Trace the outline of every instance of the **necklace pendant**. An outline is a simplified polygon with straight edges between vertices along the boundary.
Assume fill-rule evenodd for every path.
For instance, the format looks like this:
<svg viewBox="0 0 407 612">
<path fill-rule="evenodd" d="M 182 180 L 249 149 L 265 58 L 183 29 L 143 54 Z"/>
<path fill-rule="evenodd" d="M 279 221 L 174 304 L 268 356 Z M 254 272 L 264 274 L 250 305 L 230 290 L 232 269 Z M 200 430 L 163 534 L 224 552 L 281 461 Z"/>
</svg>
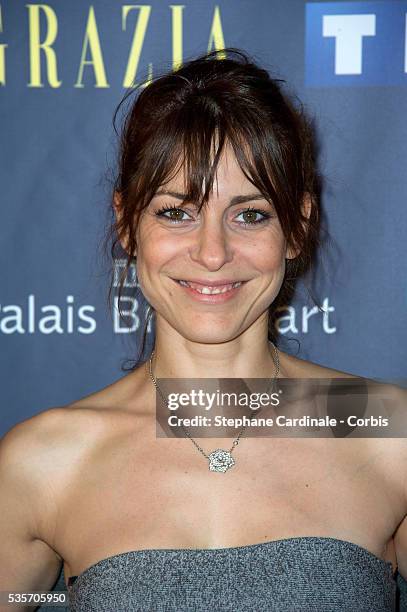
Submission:
<svg viewBox="0 0 407 612">
<path fill-rule="evenodd" d="M 231 455 L 230 451 L 226 451 L 222 449 L 216 449 L 210 453 L 208 457 L 209 461 L 209 470 L 212 471 L 224 473 L 233 466 L 235 462 Z"/>
</svg>

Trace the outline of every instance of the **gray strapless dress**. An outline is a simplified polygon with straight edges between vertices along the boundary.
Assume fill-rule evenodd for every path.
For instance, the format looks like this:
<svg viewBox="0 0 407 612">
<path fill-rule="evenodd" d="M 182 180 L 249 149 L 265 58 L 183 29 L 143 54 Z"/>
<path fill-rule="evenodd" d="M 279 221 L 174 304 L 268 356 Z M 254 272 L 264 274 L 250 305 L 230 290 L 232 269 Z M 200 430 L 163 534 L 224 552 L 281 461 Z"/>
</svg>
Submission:
<svg viewBox="0 0 407 612">
<path fill-rule="evenodd" d="M 159 549 L 124 552 L 99 561 L 77 576 L 70 577 L 68 587 L 70 612 L 267 612 L 394 612 L 396 608 L 396 581 L 391 564 L 356 544 L 339 539 L 324 537 L 296 537 L 237 547 L 214 549 Z"/>
</svg>

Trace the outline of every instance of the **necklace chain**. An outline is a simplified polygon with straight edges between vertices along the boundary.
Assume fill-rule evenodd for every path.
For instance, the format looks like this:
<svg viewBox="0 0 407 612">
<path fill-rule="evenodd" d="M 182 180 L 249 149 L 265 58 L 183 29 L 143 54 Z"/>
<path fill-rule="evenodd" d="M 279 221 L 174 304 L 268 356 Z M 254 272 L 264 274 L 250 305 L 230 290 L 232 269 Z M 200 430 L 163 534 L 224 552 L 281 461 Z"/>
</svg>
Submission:
<svg viewBox="0 0 407 612">
<path fill-rule="evenodd" d="M 149 360 L 149 373 L 150 377 L 162 400 L 164 404 L 168 407 L 168 401 L 167 401 L 158 385 L 157 381 L 153 373 L 152 368 L 152 359 L 154 355 L 155 351 L 153 350 Z M 276 368 L 274 377 L 268 390 L 272 389 L 280 370 L 280 364 L 278 351 L 274 343 L 271 342 L 274 352 L 275 357 L 273 360 Z M 205 452 L 198 443 L 194 440 L 189 432 L 182 423 L 181 425 L 186 435 L 196 447 L 201 454 L 207 459 L 211 462 L 211 456 L 205 453 Z M 230 456 L 234 449 L 239 443 L 240 439 L 246 428 L 246 425 L 244 425 L 237 437 L 233 442 L 231 449 L 227 452 Z"/>
</svg>

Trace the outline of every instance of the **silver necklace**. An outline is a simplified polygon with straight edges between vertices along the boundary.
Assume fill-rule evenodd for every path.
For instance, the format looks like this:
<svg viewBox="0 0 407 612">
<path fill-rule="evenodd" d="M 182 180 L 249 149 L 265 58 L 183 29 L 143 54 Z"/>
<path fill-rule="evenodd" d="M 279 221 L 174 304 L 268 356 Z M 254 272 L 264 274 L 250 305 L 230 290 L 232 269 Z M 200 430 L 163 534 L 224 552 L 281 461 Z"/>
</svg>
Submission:
<svg viewBox="0 0 407 612">
<path fill-rule="evenodd" d="M 181 425 L 186 435 L 201 453 L 209 462 L 209 471 L 224 473 L 236 463 L 232 456 L 233 449 L 239 444 L 239 441 L 247 425 L 243 426 L 238 436 L 233 442 L 230 450 L 218 449 L 212 451 L 208 456 L 205 452 L 193 438 L 186 428 L 182 425 Z M 154 349 L 149 360 L 149 375 L 159 394 L 164 403 L 168 408 L 168 403 L 157 383 L 152 370 L 152 360 L 154 353 Z M 271 342 L 274 350 L 275 358 L 274 362 L 276 367 L 275 374 L 270 387 L 271 389 L 280 371 L 280 365 L 278 351 L 275 345 Z"/>
</svg>

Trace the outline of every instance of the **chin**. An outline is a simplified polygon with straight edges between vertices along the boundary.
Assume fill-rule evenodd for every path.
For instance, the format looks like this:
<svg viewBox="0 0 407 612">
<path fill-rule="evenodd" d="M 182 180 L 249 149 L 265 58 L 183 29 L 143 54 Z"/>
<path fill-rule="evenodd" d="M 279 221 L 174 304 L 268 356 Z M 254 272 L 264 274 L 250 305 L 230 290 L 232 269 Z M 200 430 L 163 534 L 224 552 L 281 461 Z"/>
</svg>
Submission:
<svg viewBox="0 0 407 612">
<path fill-rule="evenodd" d="M 189 341 L 204 344 L 221 344 L 232 340 L 240 334 L 240 332 L 233 329 L 229 330 L 224 326 L 217 329 L 213 327 L 210 329 L 194 328 L 196 329 L 187 329 L 183 328 L 176 331 Z"/>
</svg>

